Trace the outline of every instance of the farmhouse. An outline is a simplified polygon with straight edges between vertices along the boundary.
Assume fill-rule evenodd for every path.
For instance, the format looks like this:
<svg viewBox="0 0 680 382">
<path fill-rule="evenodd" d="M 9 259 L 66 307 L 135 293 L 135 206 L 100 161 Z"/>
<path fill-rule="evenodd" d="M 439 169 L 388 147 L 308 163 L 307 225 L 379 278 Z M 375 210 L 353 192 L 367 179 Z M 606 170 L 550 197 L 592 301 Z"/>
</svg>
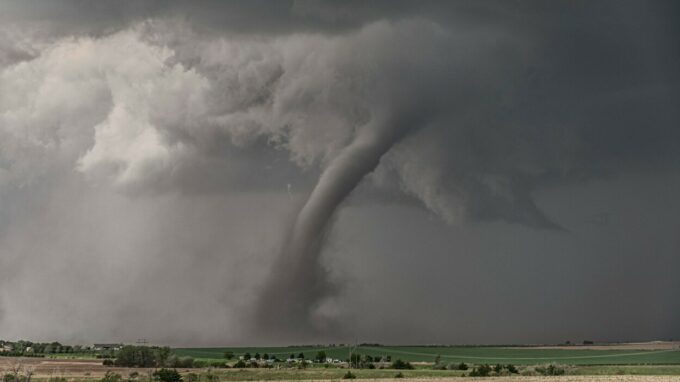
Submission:
<svg viewBox="0 0 680 382">
<path fill-rule="evenodd" d="M 94 344 L 92 348 L 96 351 L 113 350 L 119 350 L 121 349 L 123 345 L 121 344 Z"/>
</svg>

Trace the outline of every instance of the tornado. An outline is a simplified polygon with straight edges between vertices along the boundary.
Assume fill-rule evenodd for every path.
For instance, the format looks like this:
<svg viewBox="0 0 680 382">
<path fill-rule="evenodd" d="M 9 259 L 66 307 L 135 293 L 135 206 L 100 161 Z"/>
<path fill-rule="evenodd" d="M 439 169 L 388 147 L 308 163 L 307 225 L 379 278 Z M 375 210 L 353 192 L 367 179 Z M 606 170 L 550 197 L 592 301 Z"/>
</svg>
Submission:
<svg viewBox="0 0 680 382">
<path fill-rule="evenodd" d="M 387 123 L 365 129 L 326 167 L 305 203 L 298 213 L 268 280 L 261 294 L 257 312 L 258 329 L 281 339 L 292 338 L 301 339 L 305 334 L 311 335 L 328 326 L 328 322 L 322 323 L 313 317 L 313 312 L 323 298 L 333 293 L 335 287 L 328 282 L 327 272 L 319 262 L 326 235 L 331 225 L 333 217 L 341 204 L 361 182 L 363 178 L 377 167 L 382 157 L 410 131 L 407 122 L 403 120 L 398 124 Z"/>
</svg>

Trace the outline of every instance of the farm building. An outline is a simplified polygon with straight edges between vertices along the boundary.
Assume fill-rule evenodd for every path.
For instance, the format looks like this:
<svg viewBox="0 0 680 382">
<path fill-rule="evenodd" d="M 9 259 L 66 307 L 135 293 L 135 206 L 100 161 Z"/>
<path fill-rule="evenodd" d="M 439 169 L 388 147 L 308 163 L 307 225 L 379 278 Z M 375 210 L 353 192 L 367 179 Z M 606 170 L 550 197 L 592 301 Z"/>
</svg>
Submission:
<svg viewBox="0 0 680 382">
<path fill-rule="evenodd" d="M 115 350 L 119 350 L 121 349 L 123 345 L 121 344 L 94 344 L 92 348 L 96 351 Z"/>
</svg>

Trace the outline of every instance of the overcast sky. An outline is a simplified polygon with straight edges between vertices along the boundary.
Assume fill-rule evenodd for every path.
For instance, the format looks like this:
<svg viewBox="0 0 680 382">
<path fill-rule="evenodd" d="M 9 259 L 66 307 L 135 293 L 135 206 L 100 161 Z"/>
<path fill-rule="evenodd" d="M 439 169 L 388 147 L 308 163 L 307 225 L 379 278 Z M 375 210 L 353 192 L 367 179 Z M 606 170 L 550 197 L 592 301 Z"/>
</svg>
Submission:
<svg viewBox="0 0 680 382">
<path fill-rule="evenodd" d="M 674 1 L 169 1 L 0 1 L 0 339 L 60 340 L 67 343 L 130 342 L 146 337 L 151 343 L 190 346 L 346 342 L 487 344 L 680 339 L 680 4 Z"/>
</svg>

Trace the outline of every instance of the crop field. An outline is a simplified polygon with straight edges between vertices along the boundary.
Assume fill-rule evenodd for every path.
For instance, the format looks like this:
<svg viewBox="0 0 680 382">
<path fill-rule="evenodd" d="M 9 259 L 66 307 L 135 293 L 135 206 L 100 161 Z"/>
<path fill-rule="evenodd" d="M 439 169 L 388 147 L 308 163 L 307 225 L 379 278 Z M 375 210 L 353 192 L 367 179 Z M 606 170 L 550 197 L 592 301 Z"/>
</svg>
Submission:
<svg viewBox="0 0 680 382">
<path fill-rule="evenodd" d="M 392 360 L 399 359 L 411 362 L 433 362 L 438 355 L 442 362 L 462 362 L 476 364 L 486 363 L 491 364 L 501 363 L 505 364 L 526 365 L 553 363 L 569 365 L 673 365 L 680 364 L 680 349 L 642 350 L 622 350 L 618 349 L 606 350 L 567 348 L 500 347 L 412 346 L 360 346 L 353 348 L 353 352 L 374 356 L 390 356 Z M 174 349 L 179 356 L 190 356 L 197 359 L 212 360 L 223 360 L 225 352 L 229 351 L 238 356 L 249 352 L 252 356 L 256 353 L 272 355 L 285 359 L 292 354 L 297 355 L 302 352 L 307 359 L 311 359 L 322 349 L 328 357 L 344 360 L 348 358 L 350 348 L 345 346 L 325 347 L 276 347 L 188 348 Z"/>
</svg>

